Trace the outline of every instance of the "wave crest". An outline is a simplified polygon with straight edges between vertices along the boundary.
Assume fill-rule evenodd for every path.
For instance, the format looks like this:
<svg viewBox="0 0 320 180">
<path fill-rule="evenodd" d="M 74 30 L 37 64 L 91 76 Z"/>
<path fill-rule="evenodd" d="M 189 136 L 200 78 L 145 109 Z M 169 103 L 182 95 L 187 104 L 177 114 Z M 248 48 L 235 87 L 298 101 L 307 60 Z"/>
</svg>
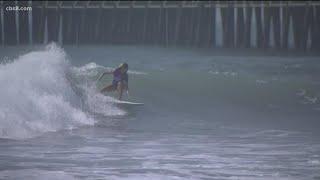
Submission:
<svg viewBox="0 0 320 180">
<path fill-rule="evenodd" d="M 93 125 L 95 120 L 82 110 L 78 98 L 67 79 L 66 74 L 70 67 L 69 63 L 63 50 L 54 44 L 49 44 L 44 50 L 34 51 L 19 57 L 8 63 L 0 65 L 0 82 L 2 86 L 0 90 L 0 138 L 15 138 L 15 139 L 32 137 L 44 132 L 74 128 L 83 125 Z"/>
</svg>

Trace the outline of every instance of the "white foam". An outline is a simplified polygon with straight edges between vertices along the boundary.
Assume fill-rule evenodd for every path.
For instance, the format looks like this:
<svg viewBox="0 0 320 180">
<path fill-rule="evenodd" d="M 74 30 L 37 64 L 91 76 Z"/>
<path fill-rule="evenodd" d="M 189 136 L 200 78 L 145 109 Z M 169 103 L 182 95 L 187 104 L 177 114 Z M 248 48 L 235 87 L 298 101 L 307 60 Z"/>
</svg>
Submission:
<svg viewBox="0 0 320 180">
<path fill-rule="evenodd" d="M 80 109 L 76 102 L 77 97 L 65 77 L 65 73 L 69 67 L 68 61 L 66 59 L 64 51 L 54 44 L 50 44 L 44 50 L 32 52 L 19 57 L 10 63 L 0 65 L 0 81 L 1 85 L 0 94 L 0 137 L 5 138 L 26 138 L 35 136 L 45 132 L 69 128 L 74 128 L 83 125 L 90 125 L 94 124 L 94 120 Z"/>
<path fill-rule="evenodd" d="M 128 71 L 129 74 L 142 75 L 146 75 L 149 73 L 137 71 L 131 70 Z"/>
<path fill-rule="evenodd" d="M 320 161 L 318 160 L 309 160 L 308 163 L 314 165 L 320 165 Z"/>
<path fill-rule="evenodd" d="M 106 68 L 102 66 L 98 65 L 94 62 L 90 62 L 90 63 L 83 65 L 85 66 L 78 67 L 74 67 L 72 68 L 73 72 L 77 74 L 77 75 L 88 76 L 94 76 L 98 75 L 100 69 L 101 70 L 105 70 Z"/>
<path fill-rule="evenodd" d="M 114 103 L 116 100 L 115 98 L 108 96 L 106 96 L 98 92 L 97 91 L 94 87 L 90 86 L 87 86 L 83 88 L 85 89 L 86 101 L 87 105 L 90 111 L 92 112 L 101 114 L 105 116 L 119 116 L 124 115 L 127 113 L 114 105 Z"/>
<path fill-rule="evenodd" d="M 231 76 L 236 76 L 239 74 L 237 72 L 229 71 L 231 72 L 227 71 L 222 71 L 222 72 L 215 70 L 209 70 L 208 72 L 209 74 L 220 75 L 228 76 L 233 77 Z"/>
<path fill-rule="evenodd" d="M 262 80 L 258 80 L 260 79 L 256 80 L 256 83 L 259 84 L 267 84 L 268 82 L 269 81 Z"/>
</svg>

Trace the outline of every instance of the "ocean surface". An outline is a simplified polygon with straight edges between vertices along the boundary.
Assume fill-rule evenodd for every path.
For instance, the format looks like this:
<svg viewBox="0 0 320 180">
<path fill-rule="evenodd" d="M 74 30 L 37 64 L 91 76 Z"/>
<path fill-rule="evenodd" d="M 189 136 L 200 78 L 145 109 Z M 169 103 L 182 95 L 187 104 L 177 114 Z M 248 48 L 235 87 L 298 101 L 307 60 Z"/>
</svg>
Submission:
<svg viewBox="0 0 320 180">
<path fill-rule="evenodd" d="M 0 179 L 40 180 L 45 179 L 132 179 L 163 180 L 178 179 L 227 180 L 231 179 L 256 180 L 284 179 L 291 180 L 320 179 L 320 57 L 308 56 L 248 54 L 216 53 L 210 50 L 137 46 L 62 46 L 52 43 L 46 46 L 4 47 L 0 49 Z M 144 106 L 125 105 L 117 104 L 117 93 L 99 93 L 100 89 L 111 83 L 112 77 L 107 75 L 99 81 L 96 80 L 103 72 L 112 70 L 123 62 L 129 63 L 129 95 L 124 94 L 124 100 L 143 102 Z"/>
</svg>

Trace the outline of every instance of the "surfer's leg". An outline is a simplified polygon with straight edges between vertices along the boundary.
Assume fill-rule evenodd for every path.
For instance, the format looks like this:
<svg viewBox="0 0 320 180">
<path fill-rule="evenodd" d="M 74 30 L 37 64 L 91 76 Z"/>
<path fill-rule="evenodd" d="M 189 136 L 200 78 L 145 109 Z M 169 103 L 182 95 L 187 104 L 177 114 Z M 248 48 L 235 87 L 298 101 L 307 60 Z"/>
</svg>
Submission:
<svg viewBox="0 0 320 180">
<path fill-rule="evenodd" d="M 128 83 L 125 81 L 123 81 L 122 85 L 123 91 L 124 91 L 128 90 Z"/>
<path fill-rule="evenodd" d="M 111 85 L 107 86 L 101 90 L 101 93 L 105 91 L 109 92 L 117 90 L 118 82 L 118 81 L 113 80 Z"/>
<path fill-rule="evenodd" d="M 120 100 L 121 100 L 123 92 L 124 86 L 125 85 L 121 82 L 119 82 L 118 85 L 119 99 Z"/>
<path fill-rule="evenodd" d="M 112 84 L 110 85 L 105 87 L 100 91 L 101 93 L 106 92 L 104 91 L 110 92 L 115 90 L 115 88 Z"/>
</svg>

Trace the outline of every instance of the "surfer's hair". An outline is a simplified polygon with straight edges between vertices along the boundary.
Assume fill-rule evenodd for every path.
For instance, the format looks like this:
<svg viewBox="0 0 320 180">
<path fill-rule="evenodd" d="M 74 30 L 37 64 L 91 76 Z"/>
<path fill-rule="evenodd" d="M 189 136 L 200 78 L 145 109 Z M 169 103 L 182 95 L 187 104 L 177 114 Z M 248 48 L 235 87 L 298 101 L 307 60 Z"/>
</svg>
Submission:
<svg viewBox="0 0 320 180">
<path fill-rule="evenodd" d="M 127 69 L 128 69 L 128 64 L 127 63 L 123 63 L 119 66 Z"/>
<path fill-rule="evenodd" d="M 129 67 L 127 63 L 126 63 L 122 63 L 122 67 L 126 68 L 127 70 Z"/>
</svg>

